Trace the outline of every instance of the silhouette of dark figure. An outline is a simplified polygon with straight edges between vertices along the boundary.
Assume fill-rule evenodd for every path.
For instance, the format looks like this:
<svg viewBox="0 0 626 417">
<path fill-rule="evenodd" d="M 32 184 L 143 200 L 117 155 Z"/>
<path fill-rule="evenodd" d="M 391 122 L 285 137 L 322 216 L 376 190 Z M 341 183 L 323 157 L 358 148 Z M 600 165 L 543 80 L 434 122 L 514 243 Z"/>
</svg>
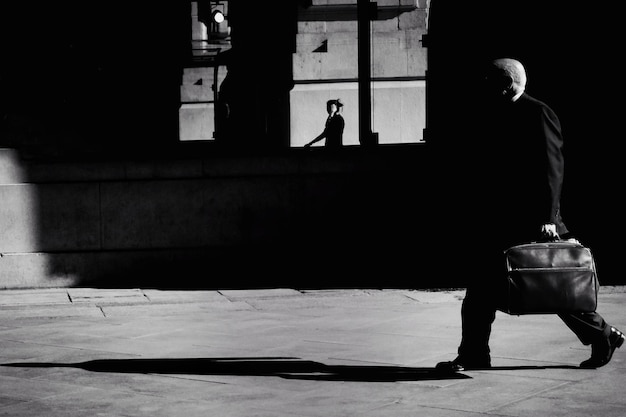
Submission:
<svg viewBox="0 0 626 417">
<path fill-rule="evenodd" d="M 328 115 L 323 132 L 321 133 L 311 141 L 304 145 L 304 147 L 309 147 L 313 144 L 322 140 L 325 139 L 325 148 L 330 149 L 340 149 L 343 144 L 343 134 L 345 125 L 345 121 L 340 113 L 343 105 L 339 99 L 327 100 L 327 111 Z"/>
<path fill-rule="evenodd" d="M 469 236 L 477 236 L 481 244 L 473 244 L 476 254 L 470 248 L 468 261 L 480 266 L 472 274 L 462 306 L 462 336 L 456 359 L 438 364 L 438 368 L 454 371 L 471 368 L 487 368 L 491 366 L 489 340 L 496 311 L 498 279 L 504 277 L 502 251 L 513 245 L 548 238 L 574 239 L 562 219 L 560 202 L 564 171 L 563 142 L 559 119 L 549 106 L 525 93 L 527 71 L 519 61 L 507 58 L 495 60 L 488 65 L 484 82 L 485 100 L 479 130 L 482 135 L 472 149 L 466 149 L 463 153 L 470 165 L 465 166 L 463 173 L 468 181 L 463 188 L 472 192 L 466 195 L 472 203 L 464 207 L 468 214 Z M 592 356 L 579 365 L 584 368 L 596 368 L 606 365 L 611 359 L 614 351 L 623 344 L 625 337 L 623 333 L 608 324 L 597 312 L 587 313 L 558 314 L 584 345 L 592 345 Z"/>
</svg>

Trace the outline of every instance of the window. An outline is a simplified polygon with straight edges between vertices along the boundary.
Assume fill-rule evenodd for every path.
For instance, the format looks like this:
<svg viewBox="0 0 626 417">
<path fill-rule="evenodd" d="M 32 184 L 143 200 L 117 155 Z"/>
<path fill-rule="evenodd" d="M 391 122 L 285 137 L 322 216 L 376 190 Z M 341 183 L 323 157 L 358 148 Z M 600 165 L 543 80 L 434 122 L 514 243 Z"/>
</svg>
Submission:
<svg viewBox="0 0 626 417">
<path fill-rule="evenodd" d="M 179 116 L 181 141 L 212 141 L 224 136 L 220 117 L 228 112 L 218 99 L 228 71 L 222 58 L 237 53 L 236 98 L 241 115 L 228 131 L 233 137 L 224 142 L 246 146 L 253 146 L 263 142 L 262 146 L 301 147 L 322 132 L 327 117 L 326 104 L 329 99 L 339 99 L 343 102 L 342 115 L 345 121 L 343 146 L 360 146 L 364 121 L 378 144 L 422 143 L 426 119 L 426 50 L 420 41 L 426 32 L 427 0 L 404 1 L 388 5 L 359 0 L 341 2 L 301 1 L 294 3 L 293 12 L 275 20 L 264 10 L 272 8 L 262 4 L 229 5 L 227 1 L 192 1 L 191 15 L 191 63 L 184 68 Z M 365 61 L 359 36 L 363 28 L 366 24 L 368 52 Z M 217 23 L 213 18 L 216 12 L 222 13 L 226 20 Z M 364 4 L 369 5 L 365 24 L 362 15 Z M 368 74 L 364 92 L 363 66 Z M 369 100 L 364 106 L 362 97 L 365 92 Z M 323 140 L 313 146 L 324 146 Z"/>
<path fill-rule="evenodd" d="M 181 88 L 181 104 L 179 112 L 179 141 L 211 141 L 217 139 L 216 124 L 219 109 L 217 102 L 219 89 L 227 74 L 225 63 L 221 59 L 231 47 L 230 32 L 228 17 L 228 1 L 191 1 L 191 60 L 183 69 L 183 78 Z"/>
<path fill-rule="evenodd" d="M 292 147 L 302 146 L 322 131 L 326 115 L 326 100 L 339 98 L 344 102 L 343 115 L 346 124 L 343 142 L 346 146 L 359 145 L 359 73 L 357 0 L 340 4 L 312 4 L 307 7 L 301 5 L 298 15 L 298 31 L 296 39 L 296 51 L 293 58 L 294 87 L 290 95 L 291 128 L 290 139 Z M 371 127 L 380 144 L 422 142 L 425 125 L 426 102 L 425 93 L 426 53 L 420 38 L 426 33 L 426 2 L 405 3 L 400 1 L 403 5 L 370 7 L 369 43 L 371 47 L 370 57 Z M 318 142 L 317 146 L 323 146 L 323 142 Z"/>
</svg>

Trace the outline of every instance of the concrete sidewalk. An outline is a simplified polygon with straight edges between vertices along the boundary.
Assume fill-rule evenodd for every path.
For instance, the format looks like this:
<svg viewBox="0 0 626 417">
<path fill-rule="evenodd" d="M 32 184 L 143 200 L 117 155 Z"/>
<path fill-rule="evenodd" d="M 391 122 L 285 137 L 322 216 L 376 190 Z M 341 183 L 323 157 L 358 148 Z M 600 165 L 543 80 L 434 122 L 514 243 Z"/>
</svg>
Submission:
<svg viewBox="0 0 626 417">
<path fill-rule="evenodd" d="M 626 347 L 616 352 L 611 364 L 596 370 L 578 369 L 578 364 L 590 355 L 590 348 L 583 346 L 556 316 L 544 315 L 517 317 L 498 313 L 491 342 L 494 369 L 441 376 L 433 368 L 437 362 L 454 358 L 460 335 L 460 308 L 464 290 L 339 290 L 299 291 L 291 289 L 202 291 L 118 290 L 66 288 L 0 291 L 0 415 L 60 417 L 87 416 L 320 417 L 349 416 L 370 417 L 581 416 L 623 417 L 626 413 Z M 621 287 L 601 287 L 598 311 L 612 324 L 626 331 L 626 290 Z"/>
</svg>

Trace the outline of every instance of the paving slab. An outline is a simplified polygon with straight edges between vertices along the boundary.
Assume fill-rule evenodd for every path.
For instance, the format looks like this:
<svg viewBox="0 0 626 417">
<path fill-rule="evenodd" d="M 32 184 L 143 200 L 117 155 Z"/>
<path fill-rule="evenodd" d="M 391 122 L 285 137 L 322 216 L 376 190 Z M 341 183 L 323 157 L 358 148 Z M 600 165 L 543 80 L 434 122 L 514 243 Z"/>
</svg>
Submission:
<svg viewBox="0 0 626 417">
<path fill-rule="evenodd" d="M 60 288 L 53 289 L 31 290 L 21 290 L 17 289 L 11 290 L 0 290 L 0 305 L 4 308 L 14 306 L 35 305 L 47 305 L 70 304 L 71 302 L 68 296 L 68 290 Z"/>
</svg>

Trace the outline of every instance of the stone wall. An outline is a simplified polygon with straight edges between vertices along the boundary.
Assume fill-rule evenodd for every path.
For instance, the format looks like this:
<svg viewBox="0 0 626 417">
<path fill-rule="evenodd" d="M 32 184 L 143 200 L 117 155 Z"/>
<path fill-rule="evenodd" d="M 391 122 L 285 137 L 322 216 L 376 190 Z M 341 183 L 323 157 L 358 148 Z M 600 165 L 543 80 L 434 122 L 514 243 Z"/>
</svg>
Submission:
<svg viewBox="0 0 626 417">
<path fill-rule="evenodd" d="M 419 146 L 414 149 L 382 149 L 375 153 L 366 153 L 356 149 L 345 154 L 329 155 L 323 152 L 298 152 L 280 155 L 112 161 L 42 162 L 22 160 L 16 150 L 0 149 L 0 288 L 75 286 L 227 287 L 371 285 L 376 282 L 399 279 L 403 274 L 388 275 L 392 270 L 403 271 L 405 266 L 421 262 L 416 235 L 427 236 L 428 187 L 422 180 L 426 175 L 426 150 Z"/>
</svg>

